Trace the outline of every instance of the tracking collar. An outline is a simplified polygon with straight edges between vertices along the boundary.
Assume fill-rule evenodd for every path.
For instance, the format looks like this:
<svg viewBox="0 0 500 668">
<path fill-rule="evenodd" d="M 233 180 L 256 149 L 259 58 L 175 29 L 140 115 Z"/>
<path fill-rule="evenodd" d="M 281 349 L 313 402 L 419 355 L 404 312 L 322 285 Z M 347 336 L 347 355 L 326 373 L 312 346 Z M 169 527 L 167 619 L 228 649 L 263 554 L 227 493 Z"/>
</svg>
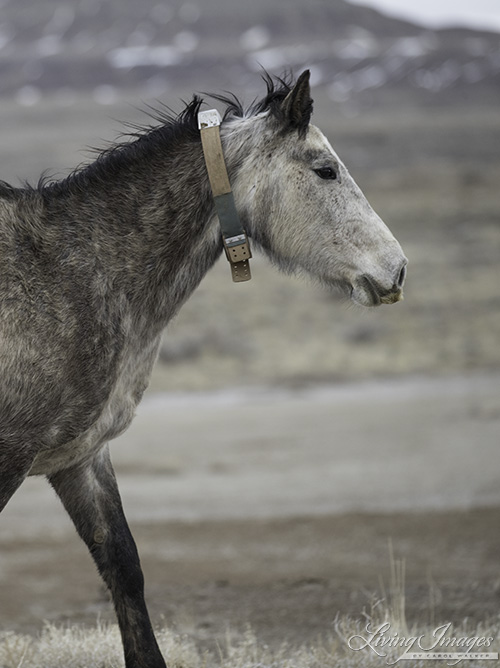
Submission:
<svg viewBox="0 0 500 668">
<path fill-rule="evenodd" d="M 247 236 L 242 226 L 237 212 L 224 158 L 220 135 L 221 117 L 216 109 L 198 112 L 198 123 L 206 166 L 222 233 L 224 247 L 226 255 L 231 267 L 232 278 L 234 282 L 243 282 L 251 279 L 249 260 L 252 256 Z"/>
</svg>

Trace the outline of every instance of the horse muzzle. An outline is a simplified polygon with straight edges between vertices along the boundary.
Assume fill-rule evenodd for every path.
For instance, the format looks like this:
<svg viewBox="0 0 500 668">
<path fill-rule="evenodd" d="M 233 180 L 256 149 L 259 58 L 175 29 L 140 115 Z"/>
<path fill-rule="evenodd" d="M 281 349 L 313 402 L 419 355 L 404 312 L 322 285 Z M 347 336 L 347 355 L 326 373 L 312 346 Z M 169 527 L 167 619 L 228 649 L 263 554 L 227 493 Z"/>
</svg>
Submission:
<svg viewBox="0 0 500 668">
<path fill-rule="evenodd" d="M 355 302 L 364 306 L 370 307 L 377 306 L 381 304 L 393 304 L 403 300 L 403 287 L 406 276 L 406 270 L 407 260 L 405 258 L 403 263 L 397 269 L 389 280 L 390 287 L 385 287 L 381 281 L 368 274 L 363 275 L 353 283 L 351 294 L 351 299 Z"/>
</svg>

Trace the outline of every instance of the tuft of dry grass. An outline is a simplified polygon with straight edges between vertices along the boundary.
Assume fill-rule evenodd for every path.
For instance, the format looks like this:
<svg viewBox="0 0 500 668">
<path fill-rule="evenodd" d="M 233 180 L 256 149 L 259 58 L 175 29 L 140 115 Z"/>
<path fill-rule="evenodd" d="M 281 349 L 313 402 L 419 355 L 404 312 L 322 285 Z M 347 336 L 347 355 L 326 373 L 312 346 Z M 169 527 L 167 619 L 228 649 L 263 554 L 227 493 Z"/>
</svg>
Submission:
<svg viewBox="0 0 500 668">
<path fill-rule="evenodd" d="M 117 625 L 99 624 L 94 628 L 73 627 L 59 627 L 47 623 L 38 638 L 11 632 L 0 634 L 0 668 L 121 668 L 124 664 L 122 656 L 122 647 L 120 635 Z M 207 665 L 204 657 L 198 651 L 193 642 L 166 629 L 162 629 L 156 635 L 164 657 L 168 657 L 170 668 L 203 668 Z"/>
<path fill-rule="evenodd" d="M 159 644 L 170 668 L 378 668 L 395 662 L 401 654 L 401 650 L 396 648 L 387 650 L 387 656 L 382 657 L 367 649 L 353 652 L 346 643 L 351 636 L 364 633 L 368 622 L 374 629 L 385 619 L 391 618 L 391 614 L 376 605 L 373 618 L 369 613 L 360 621 L 345 617 L 336 620 L 336 635 L 318 639 L 314 645 L 293 648 L 285 642 L 276 650 L 260 642 L 250 628 L 241 640 L 234 642 L 229 635 L 224 647 L 220 648 L 218 653 L 200 652 L 192 640 L 164 628 L 157 633 Z M 76 627 L 66 628 L 47 625 L 38 638 L 12 633 L 0 635 L 0 668 L 99 668 L 122 668 L 124 664 L 118 628 L 114 625 L 100 625 L 92 629 Z M 459 630 L 460 635 L 494 637 L 495 641 L 487 651 L 500 652 L 499 625 L 467 629 L 466 620 Z M 467 668 L 491 668 L 495 664 L 490 660 L 473 660 L 466 661 Z M 405 660 L 403 665 L 407 668 L 424 668 L 429 665 L 427 660 Z M 425 634 L 429 638 L 433 630 L 425 628 L 413 628 L 405 632 L 415 636 Z M 391 625 L 391 633 L 404 634 L 404 629 Z M 438 665 L 451 665 L 444 661 L 437 661 Z"/>
</svg>

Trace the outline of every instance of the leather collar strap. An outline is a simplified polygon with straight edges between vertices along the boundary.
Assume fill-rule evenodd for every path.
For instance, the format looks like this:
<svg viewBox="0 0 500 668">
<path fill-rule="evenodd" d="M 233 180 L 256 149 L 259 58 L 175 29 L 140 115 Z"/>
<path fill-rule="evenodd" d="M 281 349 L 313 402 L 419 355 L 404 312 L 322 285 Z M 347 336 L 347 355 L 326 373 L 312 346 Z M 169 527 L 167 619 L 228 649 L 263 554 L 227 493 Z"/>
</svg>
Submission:
<svg viewBox="0 0 500 668">
<path fill-rule="evenodd" d="M 240 282 L 250 280 L 251 276 L 249 263 L 249 259 L 252 257 L 248 239 L 239 219 L 224 159 L 219 129 L 221 122 L 221 118 L 217 110 L 211 110 L 198 113 L 198 123 L 207 170 L 221 229 L 226 256 L 230 263 L 233 281 Z"/>
</svg>

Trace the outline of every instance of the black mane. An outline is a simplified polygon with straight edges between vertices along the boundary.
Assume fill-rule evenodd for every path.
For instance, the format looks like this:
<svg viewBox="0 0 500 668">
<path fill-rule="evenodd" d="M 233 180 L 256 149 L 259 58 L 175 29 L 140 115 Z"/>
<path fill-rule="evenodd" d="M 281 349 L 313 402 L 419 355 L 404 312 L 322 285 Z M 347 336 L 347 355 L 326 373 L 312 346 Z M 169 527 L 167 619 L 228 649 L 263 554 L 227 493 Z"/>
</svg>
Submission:
<svg viewBox="0 0 500 668">
<path fill-rule="evenodd" d="M 210 94 L 210 97 L 226 105 L 224 116 L 224 120 L 235 118 L 242 118 L 251 116 L 268 111 L 277 116 L 279 115 L 279 109 L 281 103 L 292 89 L 294 82 L 291 74 L 287 73 L 282 77 L 273 77 L 268 73 L 264 71 L 262 78 L 266 84 L 267 89 L 267 93 L 263 98 L 255 100 L 245 109 L 242 103 L 235 95 L 230 93 L 225 95 Z"/>
<path fill-rule="evenodd" d="M 0 197 L 11 199 L 26 191 L 37 193 L 43 196 L 56 194 L 71 189 L 84 190 L 91 182 L 102 181 L 121 172 L 122 168 L 134 160 L 145 156 L 153 146 L 172 147 L 179 141 L 199 141 L 199 134 L 197 117 L 205 99 L 195 94 L 192 99 L 178 115 L 163 104 L 146 108 L 145 113 L 154 122 L 147 124 L 124 123 L 126 131 L 121 134 L 116 142 L 111 143 L 106 147 L 89 149 L 98 157 L 92 162 L 79 166 L 60 181 L 44 172 L 35 186 L 25 182 L 22 188 L 17 188 L 4 181 L 0 181 Z M 267 111 L 279 117 L 281 103 L 293 87 L 293 77 L 288 73 L 281 77 L 273 77 L 265 71 L 262 76 L 267 88 L 267 93 L 263 98 L 254 100 L 246 109 L 238 97 L 232 93 L 220 94 L 205 94 L 209 97 L 225 105 L 223 120 L 248 117 Z"/>
</svg>

